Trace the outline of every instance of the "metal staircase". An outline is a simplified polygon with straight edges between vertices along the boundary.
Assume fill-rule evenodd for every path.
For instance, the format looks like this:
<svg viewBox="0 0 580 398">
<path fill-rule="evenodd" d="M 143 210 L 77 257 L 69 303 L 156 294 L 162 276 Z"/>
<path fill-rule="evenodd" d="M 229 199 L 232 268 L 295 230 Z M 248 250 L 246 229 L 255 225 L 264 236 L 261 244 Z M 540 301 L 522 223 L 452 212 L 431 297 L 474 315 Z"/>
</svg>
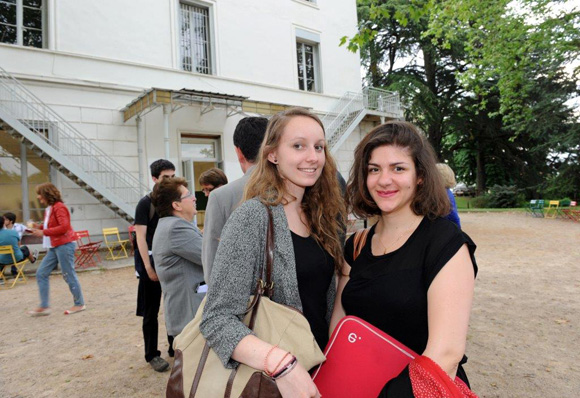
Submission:
<svg viewBox="0 0 580 398">
<path fill-rule="evenodd" d="M 0 67 L 0 130 L 4 130 L 27 145 L 32 150 L 114 212 L 128 221 L 132 221 L 135 207 L 141 196 L 148 188 L 141 185 L 138 179 L 128 173 L 108 155 L 34 95 L 23 85 Z"/>
<path fill-rule="evenodd" d="M 331 111 L 325 115 L 322 119 L 328 139 L 328 144 L 332 153 L 335 153 L 366 115 L 370 114 L 385 117 L 399 119 L 403 119 L 403 114 L 398 93 L 369 87 L 364 87 L 361 93 L 351 92 L 346 92 L 338 101 Z"/>
</svg>

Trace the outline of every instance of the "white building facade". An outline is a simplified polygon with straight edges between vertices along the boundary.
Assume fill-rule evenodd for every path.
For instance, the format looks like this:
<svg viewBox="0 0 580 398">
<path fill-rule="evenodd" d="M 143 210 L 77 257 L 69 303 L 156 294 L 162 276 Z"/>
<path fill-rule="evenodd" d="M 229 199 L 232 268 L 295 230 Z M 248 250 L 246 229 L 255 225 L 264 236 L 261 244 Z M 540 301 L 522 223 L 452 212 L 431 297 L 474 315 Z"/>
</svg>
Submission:
<svg viewBox="0 0 580 398">
<path fill-rule="evenodd" d="M 37 183 L 50 180 L 59 187 L 72 213 L 73 228 L 99 235 L 102 228 L 116 226 L 126 232 L 137 198 L 152 186 L 148 165 L 158 158 L 168 158 L 176 165 L 178 174 L 186 177 L 194 187 L 200 173 L 211 167 L 221 167 L 232 181 L 242 175 L 231 139 L 238 120 L 249 115 L 270 115 L 289 106 L 305 106 L 323 117 L 326 113 L 342 131 L 334 150 L 344 177 L 348 177 L 353 148 L 363 134 L 379 120 L 377 116 L 401 117 L 397 96 L 389 97 L 389 113 L 359 114 L 348 129 L 336 117 L 341 112 L 354 113 L 344 107 L 360 102 L 358 108 L 368 108 L 368 97 L 345 96 L 346 92 L 361 93 L 360 58 L 339 45 L 341 37 L 354 35 L 356 28 L 356 0 L 99 0 L 0 0 L 0 66 L 3 70 L 0 88 L 0 197 L 0 212 L 14 211 L 20 219 L 39 219 L 41 212 L 33 189 Z M 67 152 L 60 130 L 74 131 L 91 151 L 86 154 Z M 126 188 L 110 188 L 83 158 L 100 163 L 111 179 L 132 185 L 135 191 L 125 197 Z M 35 110 L 47 106 L 56 116 L 45 117 L 38 111 L 28 111 L 35 116 L 23 116 L 22 110 L 12 106 L 17 101 L 37 102 Z M 375 110 L 383 111 L 383 98 L 375 99 Z M 53 150 L 37 139 L 39 135 Z"/>
</svg>

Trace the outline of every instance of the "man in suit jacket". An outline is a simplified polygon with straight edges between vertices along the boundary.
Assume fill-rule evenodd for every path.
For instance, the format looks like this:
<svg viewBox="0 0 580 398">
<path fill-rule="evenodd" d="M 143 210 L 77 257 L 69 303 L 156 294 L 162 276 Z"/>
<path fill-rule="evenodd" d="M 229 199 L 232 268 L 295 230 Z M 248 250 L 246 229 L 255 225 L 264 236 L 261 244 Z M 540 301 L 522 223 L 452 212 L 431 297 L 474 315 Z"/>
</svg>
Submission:
<svg viewBox="0 0 580 398">
<path fill-rule="evenodd" d="M 201 264 L 201 246 L 202 236 L 198 228 L 194 226 L 193 221 L 196 211 L 196 196 L 187 189 L 187 182 L 182 178 L 176 177 L 171 179 L 165 179 L 157 183 L 152 194 L 152 200 L 159 216 L 159 220 L 153 240 L 152 250 L 158 278 L 161 284 L 164 302 L 166 327 L 168 335 L 176 337 L 193 318 L 205 294 L 196 292 L 203 280 L 203 270 Z"/>
<path fill-rule="evenodd" d="M 245 186 L 250 176 L 266 131 L 268 120 L 263 117 L 247 117 L 240 120 L 235 130 L 233 139 L 236 153 L 243 172 L 245 173 L 243 177 L 212 191 L 208 199 L 204 222 L 204 230 L 202 246 L 202 259 L 205 281 L 209 283 L 211 271 L 223 227 L 234 209 L 241 203 Z"/>
</svg>

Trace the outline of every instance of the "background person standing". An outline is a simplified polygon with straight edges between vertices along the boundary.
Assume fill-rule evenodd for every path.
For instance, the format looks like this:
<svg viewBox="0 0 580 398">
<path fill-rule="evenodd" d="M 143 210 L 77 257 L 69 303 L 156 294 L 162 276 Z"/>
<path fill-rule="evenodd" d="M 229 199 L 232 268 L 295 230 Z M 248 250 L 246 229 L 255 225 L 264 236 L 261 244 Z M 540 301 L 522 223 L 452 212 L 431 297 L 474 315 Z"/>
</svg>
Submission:
<svg viewBox="0 0 580 398">
<path fill-rule="evenodd" d="M 228 182 L 227 176 L 225 174 L 221 169 L 217 168 L 212 168 L 205 171 L 201 174 L 199 178 L 199 182 L 202 188 L 202 192 L 204 193 L 205 197 L 208 197 L 213 190 L 227 184 Z"/>
<path fill-rule="evenodd" d="M 211 271 L 222 231 L 227 220 L 235 208 L 241 203 L 245 186 L 255 165 L 256 159 L 266 131 L 268 119 L 261 117 L 247 117 L 240 120 L 237 125 L 233 137 L 235 150 L 244 176 L 212 192 L 208 199 L 204 221 L 204 233 L 202 245 L 202 259 L 205 281 L 209 284 Z"/>
<path fill-rule="evenodd" d="M 161 353 L 158 349 L 158 319 L 162 290 L 155 269 L 152 253 L 152 246 L 153 238 L 159 219 L 149 195 L 145 195 L 139 202 L 136 208 L 135 218 L 136 248 L 134 256 L 136 270 L 139 275 L 139 279 L 136 316 L 143 316 L 142 330 L 144 341 L 145 359 L 155 371 L 162 372 L 169 369 L 169 363 L 161 357 Z M 150 165 L 152 180 L 156 183 L 164 178 L 171 178 L 175 176 L 175 166 L 169 161 L 161 158 Z M 173 357 L 172 343 L 174 339 L 168 336 L 169 348 L 168 356 Z"/>
<path fill-rule="evenodd" d="M 185 179 L 178 177 L 165 179 L 156 184 L 151 196 L 156 209 L 160 218 L 153 241 L 153 254 L 156 265 L 156 269 L 163 292 L 165 322 L 168 335 L 176 337 L 193 318 L 204 296 L 203 292 L 198 294 L 198 288 L 204 280 L 201 262 L 201 249 L 202 235 L 198 228 L 193 225 L 193 220 L 197 212 L 195 194 L 189 191 Z"/>
</svg>

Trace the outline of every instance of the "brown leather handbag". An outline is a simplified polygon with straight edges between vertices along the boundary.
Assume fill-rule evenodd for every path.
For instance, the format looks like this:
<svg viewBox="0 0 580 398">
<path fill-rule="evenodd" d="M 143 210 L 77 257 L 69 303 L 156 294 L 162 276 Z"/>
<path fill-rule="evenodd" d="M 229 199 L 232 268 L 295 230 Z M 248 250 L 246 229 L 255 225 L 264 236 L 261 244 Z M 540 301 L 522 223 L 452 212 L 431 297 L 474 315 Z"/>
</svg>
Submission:
<svg viewBox="0 0 580 398">
<path fill-rule="evenodd" d="M 204 298 L 194 318 L 174 340 L 175 361 L 166 391 L 166 398 L 211 398 L 215 397 L 256 398 L 281 398 L 275 381 L 260 371 L 241 363 L 236 369 L 226 369 L 200 332 L 199 328 L 205 303 Z M 273 292 L 272 273 L 274 242 L 273 221 L 270 208 L 266 206 L 268 213 L 268 220 L 266 248 L 266 268 L 264 274 L 264 265 L 259 266 L 262 277 L 258 282 L 255 293 L 250 299 L 250 303 L 246 311 L 244 322 L 255 334 L 258 338 L 291 352 L 307 370 L 323 362 L 325 358 L 314 338 L 307 319 L 296 309 L 270 301 Z"/>
</svg>

